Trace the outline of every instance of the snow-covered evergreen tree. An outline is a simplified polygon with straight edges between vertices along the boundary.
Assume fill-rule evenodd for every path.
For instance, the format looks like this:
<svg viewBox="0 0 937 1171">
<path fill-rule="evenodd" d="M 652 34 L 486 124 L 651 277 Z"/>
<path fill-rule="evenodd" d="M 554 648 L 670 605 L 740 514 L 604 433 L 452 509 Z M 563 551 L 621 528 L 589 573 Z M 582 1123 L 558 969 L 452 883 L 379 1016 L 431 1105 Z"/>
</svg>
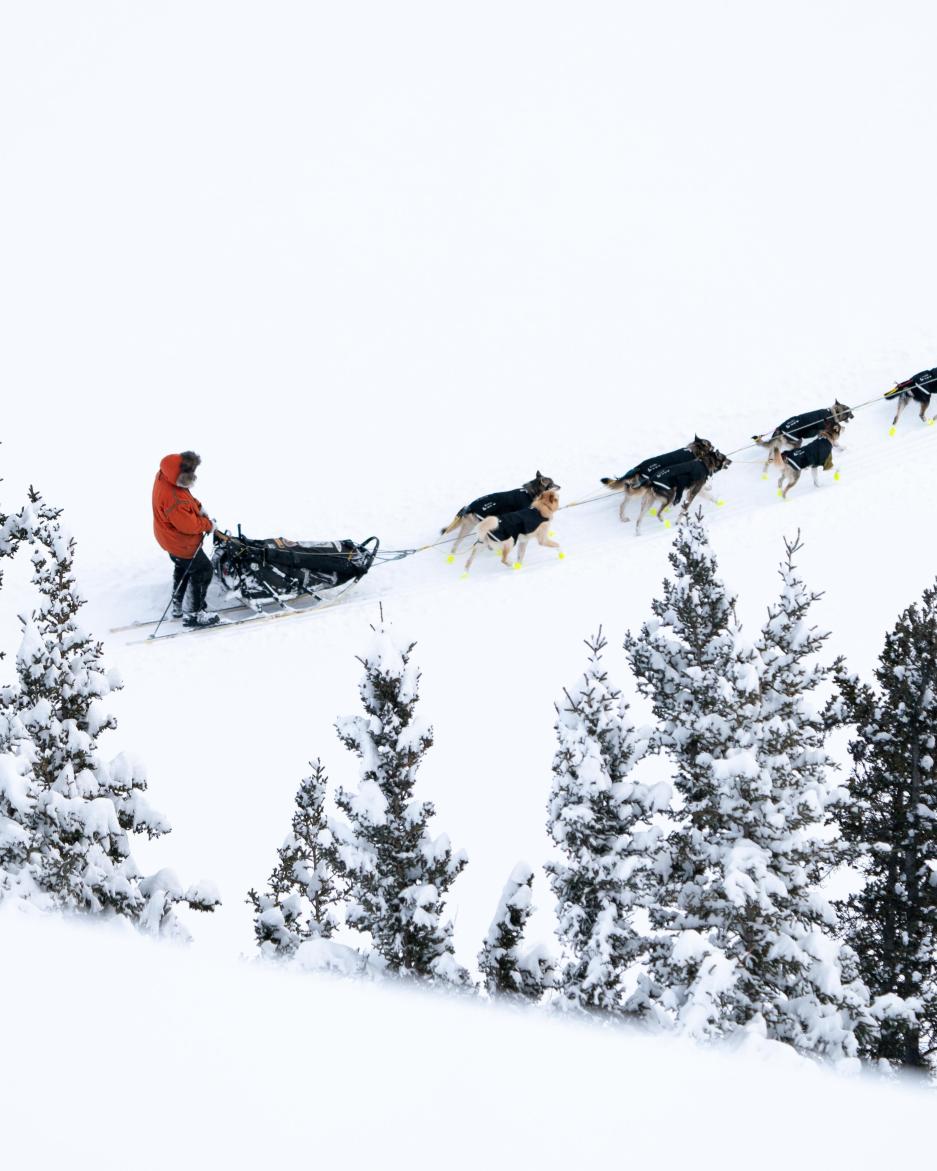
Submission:
<svg viewBox="0 0 937 1171">
<path fill-rule="evenodd" d="M 183 889 L 172 872 L 165 870 L 144 878 L 131 855 L 129 834 L 142 832 L 153 838 L 170 831 L 169 822 L 146 802 L 146 780 L 140 768 L 124 754 L 109 762 L 102 760 L 97 744 L 99 736 L 116 725 L 101 702 L 122 685 L 116 673 L 103 669 L 101 648 L 78 626 L 77 615 L 83 601 L 76 591 L 73 573 L 74 541 L 61 530 L 58 512 L 35 500 L 39 506 L 32 536 L 33 581 L 42 599 L 38 608 L 24 623 L 23 637 L 17 660 L 19 687 L 11 701 L 18 718 L 17 738 L 4 764 L 3 813 L 15 825 L 19 865 L 4 865 L 3 889 L 46 905 L 77 912 L 121 914 L 147 932 L 185 936 L 173 910 L 181 902 L 199 910 L 212 910 L 219 900 L 210 883 Z"/>
<path fill-rule="evenodd" d="M 548 832 L 565 857 L 545 866 L 557 899 L 558 932 L 566 957 L 556 982 L 571 1007 L 612 1012 L 623 1012 L 626 972 L 643 954 L 647 945 L 632 923 L 633 909 L 644 905 L 646 884 L 660 847 L 660 831 L 647 824 L 647 819 L 668 803 L 670 792 L 668 785 L 647 786 L 634 779 L 630 773 L 646 752 L 649 732 L 636 732 L 620 692 L 611 686 L 601 659 L 606 642 L 600 627 L 598 634 L 586 642 L 590 654 L 587 669 L 577 686 L 566 692 L 555 726 L 559 746 L 553 761 L 554 780 L 548 810 Z M 644 1001 L 638 996 L 627 1007 L 637 1012 Z"/>
<path fill-rule="evenodd" d="M 532 896 L 533 870 L 526 862 L 520 862 L 513 870 L 503 890 L 497 910 L 478 958 L 478 964 L 486 990 L 490 996 L 512 997 L 530 1001 L 537 1001 L 553 981 L 553 963 L 543 948 L 538 946 L 525 948 L 522 943 L 526 925 L 533 911 Z"/>
<path fill-rule="evenodd" d="M 834 815 L 847 795 L 829 776 L 836 767 L 825 748 L 829 727 L 817 695 L 841 665 L 818 660 L 828 635 L 809 622 L 810 608 L 821 596 L 808 590 L 795 569 L 794 559 L 801 547 L 799 536 L 785 545 L 786 555 L 779 571 L 782 583 L 779 599 L 770 607 L 756 646 L 761 661 L 759 702 L 751 706 L 751 725 L 742 728 L 738 747 L 749 754 L 748 765 L 739 769 L 737 784 L 741 828 L 745 836 L 731 854 L 725 882 L 734 886 L 738 923 L 738 1017 L 743 1024 L 753 1009 L 764 1019 L 769 1037 L 790 1043 L 803 1052 L 836 1057 L 856 1053 L 856 1038 L 869 1030 L 868 990 L 859 978 L 857 956 L 837 939 L 839 927 L 835 911 L 817 887 L 845 859 L 842 841 L 832 833 Z"/>
<path fill-rule="evenodd" d="M 865 989 L 855 978 L 854 957 L 834 939 L 835 918 L 815 887 L 835 857 L 835 847 L 823 838 L 830 811 L 840 794 L 826 779 L 825 724 L 806 699 L 830 673 L 811 661 L 825 637 L 805 623 L 812 600 L 791 564 L 796 545 L 789 546 L 780 601 L 771 610 L 756 647 L 744 641 L 698 514 L 679 530 L 670 558 L 674 574 L 652 606 L 654 618 L 625 643 L 640 690 L 651 702 L 659 722 L 653 744 L 672 758 L 678 802 L 650 921 L 659 932 L 650 954 L 650 987 L 665 1016 L 697 1036 L 719 1035 L 753 1023 L 804 1051 L 837 1059 L 857 1052 L 856 1026 L 865 1020 Z"/>
<path fill-rule="evenodd" d="M 454 960 L 451 923 L 443 920 L 445 895 L 468 861 L 462 852 L 454 853 L 445 834 L 434 838 L 428 829 L 435 807 L 414 797 L 415 778 L 424 755 L 432 743 L 432 730 L 416 713 L 420 673 L 411 660 L 413 644 L 400 648 L 382 624 L 375 630 L 369 651 L 361 660 L 365 672 L 359 689 L 366 714 L 342 718 L 335 724 L 342 743 L 361 758 L 361 778 L 357 792 L 340 789 L 336 801 L 348 823 L 333 823 L 340 869 L 348 887 L 347 923 L 370 934 L 374 947 L 394 973 L 467 984 L 469 974 Z"/>
<path fill-rule="evenodd" d="M 254 930 L 257 944 L 264 956 L 281 958 L 292 956 L 300 945 L 310 939 L 329 939 L 338 923 L 335 909 L 342 897 L 336 871 L 337 861 L 335 844 L 329 828 L 325 807 L 328 780 L 320 760 L 311 764 L 312 772 L 302 780 L 296 795 L 291 831 L 277 852 L 277 863 L 270 875 L 266 892 L 259 894 L 253 889 L 247 895 L 254 909 Z"/>
<path fill-rule="evenodd" d="M 8 515 L 0 508 L 0 589 L 3 584 L 3 560 L 15 556 L 21 543 L 31 540 L 36 523 L 35 508 L 49 511 L 31 487 L 29 503 L 16 513 Z M 14 689 L 4 681 L 0 679 L 0 754 L 9 752 L 20 731 L 15 712 Z M 0 792 L 0 819 L 4 818 L 2 792 Z M 0 663 L 5 659 L 5 653 L 0 649 Z"/>
<path fill-rule="evenodd" d="M 864 873 L 865 887 L 843 903 L 848 938 L 858 956 L 862 975 L 875 997 L 881 1028 L 865 1045 L 866 1055 L 919 1070 L 937 1059 L 937 727 L 937 586 L 925 590 L 921 603 L 906 608 L 887 637 L 875 672 L 877 688 L 841 673 L 839 680 L 841 718 L 857 727 L 849 747 L 854 764 L 849 783 L 850 800 L 839 808 L 839 821 L 852 857 Z"/>
</svg>

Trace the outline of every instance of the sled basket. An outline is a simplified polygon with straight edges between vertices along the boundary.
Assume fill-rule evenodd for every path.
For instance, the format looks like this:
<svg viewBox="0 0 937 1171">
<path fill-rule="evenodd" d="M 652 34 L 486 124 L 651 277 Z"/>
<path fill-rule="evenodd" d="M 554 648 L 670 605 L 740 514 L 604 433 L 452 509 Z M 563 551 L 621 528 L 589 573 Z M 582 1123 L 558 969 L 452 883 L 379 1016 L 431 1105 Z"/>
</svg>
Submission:
<svg viewBox="0 0 937 1171">
<path fill-rule="evenodd" d="M 243 536 L 239 526 L 237 535 L 216 532 L 212 562 L 215 574 L 223 586 L 248 601 L 283 600 L 303 594 L 317 594 L 361 578 L 370 570 L 379 547 L 379 539 L 372 536 L 359 543 L 349 540 L 325 542 L 294 542 L 283 538 L 253 539 Z"/>
</svg>

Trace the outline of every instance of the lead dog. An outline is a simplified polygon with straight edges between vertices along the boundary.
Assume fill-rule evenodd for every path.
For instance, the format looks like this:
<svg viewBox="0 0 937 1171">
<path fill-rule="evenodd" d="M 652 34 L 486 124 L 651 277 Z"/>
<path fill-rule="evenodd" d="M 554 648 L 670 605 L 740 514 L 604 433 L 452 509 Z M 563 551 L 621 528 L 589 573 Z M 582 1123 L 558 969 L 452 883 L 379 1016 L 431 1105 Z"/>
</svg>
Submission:
<svg viewBox="0 0 937 1171">
<path fill-rule="evenodd" d="M 690 506 L 714 473 L 730 466 L 732 461 L 718 450 L 714 449 L 692 460 L 666 468 L 654 474 L 643 489 L 643 497 L 636 525 L 636 536 L 640 531 L 640 523 L 654 499 L 662 501 L 658 508 L 658 520 L 662 521 L 667 508 L 682 501 L 681 519 L 685 517 Z"/>
<path fill-rule="evenodd" d="M 502 564 L 509 566 L 509 556 L 516 546 L 518 550 L 517 565 L 522 563 L 530 537 L 534 536 L 540 545 L 557 549 L 560 545 L 548 536 L 553 516 L 559 507 L 559 496 L 555 490 L 548 490 L 537 497 L 529 507 L 497 517 L 491 516 L 481 521 L 477 529 L 476 540 L 465 566 L 465 572 L 469 571 L 478 548 L 484 546 L 496 551 L 500 546 Z"/>
<path fill-rule="evenodd" d="M 828 420 L 819 436 L 810 443 L 796 449 L 777 453 L 773 457 L 775 464 L 783 470 L 777 484 L 783 499 L 798 481 L 802 472 L 810 467 L 815 487 L 819 486 L 817 471 L 819 467 L 827 471 L 833 468 L 832 453 L 834 449 L 839 450 L 837 442 L 841 432 L 841 426 L 832 420 Z"/>
<path fill-rule="evenodd" d="M 841 427 L 855 418 L 849 407 L 836 400 L 831 408 L 824 408 L 789 418 L 779 425 L 768 438 L 757 435 L 751 437 L 757 445 L 768 448 L 768 455 L 763 468 L 763 473 L 767 473 L 769 465 L 776 462 L 775 456 L 783 450 L 797 449 L 804 441 L 818 436 L 827 422 L 831 420 Z"/>
<path fill-rule="evenodd" d="M 700 458 L 704 453 L 716 450 L 710 441 L 694 436 L 693 440 L 686 447 L 646 459 L 618 478 L 602 477 L 600 482 L 613 491 L 622 491 L 623 497 L 619 512 L 620 520 L 627 521 L 626 510 L 630 498 L 640 493 L 654 475 L 663 469 Z"/>
<path fill-rule="evenodd" d="M 886 399 L 898 398 L 897 410 L 891 424 L 893 428 L 897 423 L 906 406 L 913 400 L 920 405 L 920 420 L 927 423 L 926 412 L 930 404 L 932 395 L 937 391 L 937 368 L 929 370 L 920 372 L 906 381 L 896 384 L 895 388 L 884 395 Z"/>
<path fill-rule="evenodd" d="M 440 530 L 440 535 L 444 536 L 459 527 L 459 534 L 452 551 L 454 555 L 462 541 L 479 522 L 491 517 L 500 517 L 512 512 L 529 508 L 534 500 L 548 490 L 559 491 L 560 486 L 550 477 L 544 475 L 538 470 L 532 480 L 524 484 L 517 490 L 491 493 L 475 500 L 460 509 L 448 526 Z"/>
</svg>

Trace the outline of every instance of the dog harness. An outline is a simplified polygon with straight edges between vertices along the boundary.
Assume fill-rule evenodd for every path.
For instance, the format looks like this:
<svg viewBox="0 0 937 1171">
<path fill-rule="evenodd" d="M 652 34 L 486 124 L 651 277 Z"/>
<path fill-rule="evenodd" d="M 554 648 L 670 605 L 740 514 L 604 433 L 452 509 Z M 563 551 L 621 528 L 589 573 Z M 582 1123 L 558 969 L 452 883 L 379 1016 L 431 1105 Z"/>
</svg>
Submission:
<svg viewBox="0 0 937 1171">
<path fill-rule="evenodd" d="M 644 460 L 618 479 L 626 480 L 638 477 L 646 483 L 661 469 L 683 463 L 694 458 L 691 451 L 687 448 L 682 448 Z"/>
<path fill-rule="evenodd" d="M 697 459 L 693 459 L 664 470 L 649 481 L 655 488 L 659 488 L 668 494 L 675 491 L 674 504 L 680 500 L 684 491 L 696 484 L 707 479 L 710 474 L 709 468 L 701 461 Z"/>
<path fill-rule="evenodd" d="M 909 393 L 915 401 L 925 405 L 929 404 L 931 395 L 937 391 L 937 368 L 923 371 L 896 386 L 895 392 Z"/>
<path fill-rule="evenodd" d="M 494 539 L 500 541 L 511 539 L 515 540 L 522 535 L 528 536 L 545 523 L 546 518 L 536 509 L 529 507 L 520 510 L 511 512 L 500 517 L 498 525 L 489 535 Z"/>
<path fill-rule="evenodd" d="M 827 438 L 821 437 L 800 448 L 782 453 L 782 458 L 801 472 L 807 467 L 822 468 L 832 459 L 832 444 Z"/>
<path fill-rule="evenodd" d="M 526 489 L 522 488 L 517 490 L 494 493 L 473 501 L 462 509 L 458 515 L 463 516 L 471 514 L 479 516 L 483 519 L 490 516 L 501 516 L 505 514 L 528 508 L 532 498 L 530 493 Z"/>
<path fill-rule="evenodd" d="M 782 436 L 792 441 L 797 441 L 813 437 L 819 434 L 826 422 L 834 416 L 831 409 L 826 408 L 790 418 L 780 425 L 775 432 L 775 436 Z"/>
</svg>

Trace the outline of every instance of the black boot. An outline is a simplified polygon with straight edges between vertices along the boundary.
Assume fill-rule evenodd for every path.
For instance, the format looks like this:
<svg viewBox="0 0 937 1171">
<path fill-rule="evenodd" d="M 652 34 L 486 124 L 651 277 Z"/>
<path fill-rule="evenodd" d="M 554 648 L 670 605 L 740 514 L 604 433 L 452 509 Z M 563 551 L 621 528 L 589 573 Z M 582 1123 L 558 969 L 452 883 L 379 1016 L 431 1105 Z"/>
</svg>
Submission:
<svg viewBox="0 0 937 1171">
<path fill-rule="evenodd" d="M 183 625 L 187 628 L 193 628 L 214 626 L 220 623 L 220 616 L 215 612 L 203 609 L 198 611 L 189 613 L 183 618 Z"/>
</svg>

